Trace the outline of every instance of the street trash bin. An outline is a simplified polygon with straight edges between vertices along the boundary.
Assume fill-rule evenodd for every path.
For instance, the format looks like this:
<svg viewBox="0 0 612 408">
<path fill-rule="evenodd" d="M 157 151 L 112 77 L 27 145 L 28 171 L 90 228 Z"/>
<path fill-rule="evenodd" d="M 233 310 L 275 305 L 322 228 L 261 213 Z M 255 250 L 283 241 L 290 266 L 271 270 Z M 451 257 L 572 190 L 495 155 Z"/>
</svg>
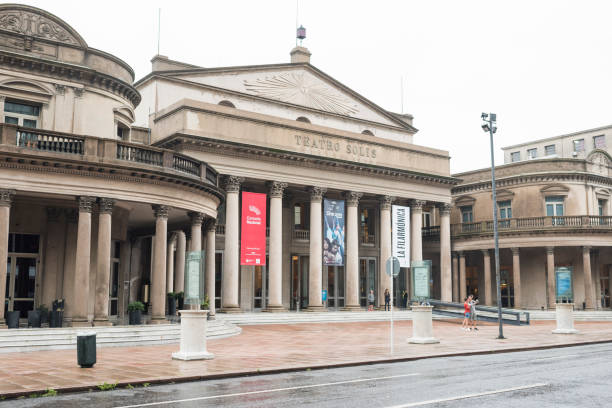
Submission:
<svg viewBox="0 0 612 408">
<path fill-rule="evenodd" d="M 93 366 L 96 362 L 96 332 L 92 331 L 87 332 L 77 332 L 77 358 L 78 364 L 83 368 L 89 368 Z"/>
</svg>

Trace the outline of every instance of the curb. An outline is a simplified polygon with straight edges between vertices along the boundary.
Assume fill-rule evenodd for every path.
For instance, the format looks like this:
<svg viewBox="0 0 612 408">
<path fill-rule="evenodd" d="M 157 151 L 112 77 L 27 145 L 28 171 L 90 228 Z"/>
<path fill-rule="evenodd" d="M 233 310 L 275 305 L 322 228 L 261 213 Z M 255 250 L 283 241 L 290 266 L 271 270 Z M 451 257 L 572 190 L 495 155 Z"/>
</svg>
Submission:
<svg viewBox="0 0 612 408">
<path fill-rule="evenodd" d="M 468 356 L 510 353 L 525 351 L 531 351 L 561 348 L 612 343 L 612 339 L 607 340 L 585 341 L 567 344 L 558 344 L 494 350 L 487 350 L 422 356 L 391 358 L 359 361 L 331 364 L 308 366 L 302 366 L 274 369 L 266 369 L 235 372 L 174 378 L 173 377 L 131 382 L 118 382 L 115 389 L 123 388 L 128 385 L 137 386 L 145 384 L 157 385 L 200 381 L 277 374 L 335 368 L 355 367 L 359 366 L 390 363 L 406 362 L 429 359 Z M 60 394 L 83 392 L 104 392 L 97 389 L 96 385 L 90 386 L 64 387 L 53 388 Z M 45 393 L 48 389 L 33 389 L 26 392 L 16 392 L 0 393 L 0 396 L 7 400 L 35 394 Z"/>
</svg>

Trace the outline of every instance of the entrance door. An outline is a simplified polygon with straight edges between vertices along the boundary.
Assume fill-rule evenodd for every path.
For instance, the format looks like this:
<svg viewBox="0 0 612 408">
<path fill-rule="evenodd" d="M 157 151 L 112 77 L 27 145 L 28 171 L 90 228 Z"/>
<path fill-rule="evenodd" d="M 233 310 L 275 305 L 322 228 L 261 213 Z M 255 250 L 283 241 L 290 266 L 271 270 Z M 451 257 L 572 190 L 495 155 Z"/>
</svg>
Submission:
<svg viewBox="0 0 612 408">
<path fill-rule="evenodd" d="M 308 306 L 308 299 L 309 267 L 309 256 L 294 255 L 292 256 L 291 279 L 291 296 L 290 309 L 300 311 Z"/>
<path fill-rule="evenodd" d="M 367 306 L 367 296 L 372 289 L 374 291 L 375 299 L 375 304 L 378 304 L 377 296 L 378 292 L 378 287 L 376 275 L 377 268 L 376 267 L 376 258 L 370 257 L 364 257 L 359 259 L 359 290 L 360 304 L 363 308 Z"/>
<path fill-rule="evenodd" d="M 268 281 L 267 266 L 257 265 L 254 268 L 254 285 L 253 283 L 254 291 L 254 309 L 257 310 L 265 309 L 267 307 L 268 299 Z M 267 263 L 267 257 L 266 259 L 266 265 Z"/>
<path fill-rule="evenodd" d="M 337 310 L 345 306 L 345 279 L 344 266 L 327 266 L 328 279 L 327 280 L 327 307 L 331 309 Z"/>
<path fill-rule="evenodd" d="M 119 268 L 120 262 L 120 242 L 117 241 L 113 241 L 113 250 L 111 258 L 111 269 L 109 287 L 109 316 L 116 316 L 118 312 Z"/>
<path fill-rule="evenodd" d="M 466 269 L 466 275 L 467 297 L 471 294 L 474 295 L 474 299 L 479 297 L 479 284 L 478 286 L 479 280 L 478 271 L 477 267 L 473 267 L 467 266 Z"/>
<path fill-rule="evenodd" d="M 602 308 L 609 308 L 611 307 L 610 302 L 610 286 L 609 271 L 605 276 L 602 272 L 602 276 L 600 278 L 601 303 Z"/>
<path fill-rule="evenodd" d="M 8 302 L 7 311 L 20 311 L 20 318 L 27 318 L 27 312 L 34 309 L 34 303 L 36 283 L 37 267 L 38 255 L 15 255 L 9 254 L 7 261 L 7 277 L 6 298 Z"/>
<path fill-rule="evenodd" d="M 500 267 L 501 295 L 502 307 L 514 307 L 514 298 L 513 277 L 512 268 L 506 267 Z"/>
</svg>

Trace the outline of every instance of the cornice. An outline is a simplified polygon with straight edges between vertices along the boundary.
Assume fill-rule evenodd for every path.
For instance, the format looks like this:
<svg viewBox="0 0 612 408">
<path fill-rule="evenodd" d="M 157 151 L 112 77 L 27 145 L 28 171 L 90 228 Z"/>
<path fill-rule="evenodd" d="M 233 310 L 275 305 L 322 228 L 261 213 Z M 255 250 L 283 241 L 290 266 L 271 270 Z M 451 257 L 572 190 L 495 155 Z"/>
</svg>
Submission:
<svg viewBox="0 0 612 408">
<path fill-rule="evenodd" d="M 141 97 L 138 91 L 131 85 L 119 79 L 97 71 L 91 68 L 80 65 L 67 63 L 38 57 L 33 57 L 4 50 L 0 50 L 0 66 L 26 71 L 56 79 L 67 80 L 80 83 L 85 86 L 91 86 L 105 90 L 130 101 L 134 108 L 140 103 Z"/>
<path fill-rule="evenodd" d="M 191 136 L 187 135 L 175 135 L 176 137 L 171 140 L 166 139 L 162 146 L 164 147 L 181 151 L 180 149 L 200 151 L 241 158 L 254 158 L 261 160 L 273 161 L 286 165 L 321 169 L 325 167 L 335 171 L 339 169 L 351 174 L 366 174 L 397 179 L 403 181 L 408 180 L 430 184 L 455 185 L 460 181 L 454 178 L 385 167 L 317 156 L 271 148 L 264 148 L 256 146 Z M 186 143 L 184 139 L 188 139 L 191 143 Z"/>
</svg>

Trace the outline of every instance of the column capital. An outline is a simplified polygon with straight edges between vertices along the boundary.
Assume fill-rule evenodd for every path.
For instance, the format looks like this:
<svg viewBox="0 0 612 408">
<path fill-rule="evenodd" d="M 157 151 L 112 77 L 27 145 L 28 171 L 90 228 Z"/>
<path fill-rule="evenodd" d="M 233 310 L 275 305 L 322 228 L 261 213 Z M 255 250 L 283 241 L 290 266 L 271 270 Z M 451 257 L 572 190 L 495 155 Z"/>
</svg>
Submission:
<svg viewBox="0 0 612 408">
<path fill-rule="evenodd" d="M 592 247 L 590 246 L 583 246 L 582 248 L 583 254 L 590 253 Z"/>
<path fill-rule="evenodd" d="M 451 257 L 453 258 L 457 258 L 458 256 L 458 255 L 457 251 L 452 251 L 451 253 Z"/>
<path fill-rule="evenodd" d="M 112 214 L 115 201 L 114 199 L 106 198 L 100 198 L 98 202 L 99 212 L 101 214 Z"/>
<path fill-rule="evenodd" d="M 204 214 L 199 212 L 194 212 L 192 211 L 187 213 L 191 221 L 191 224 L 197 226 L 197 225 L 201 225 L 203 224 Z"/>
<path fill-rule="evenodd" d="M 212 231 L 216 231 L 217 221 L 217 219 L 213 218 L 209 218 L 206 223 L 205 228 L 206 231 L 208 232 Z"/>
<path fill-rule="evenodd" d="M 46 207 L 47 221 L 51 222 L 55 222 L 59 221 L 59 219 L 62 213 L 63 213 L 63 209 L 56 207 Z"/>
<path fill-rule="evenodd" d="M 309 189 L 310 193 L 311 202 L 321 202 L 323 195 L 326 193 L 327 189 L 323 187 L 315 186 L 314 186 Z"/>
<path fill-rule="evenodd" d="M 95 203 L 96 199 L 95 197 L 87 196 L 80 196 L 76 199 L 78 199 L 79 207 L 79 212 L 82 212 L 91 213 L 93 208 L 93 204 Z"/>
<path fill-rule="evenodd" d="M 440 213 L 440 216 L 446 216 L 450 215 L 451 208 L 452 208 L 451 204 L 446 203 L 442 203 L 437 205 L 438 208 Z"/>
<path fill-rule="evenodd" d="M 546 249 L 546 253 L 549 255 L 554 255 L 554 251 L 555 247 L 553 246 L 547 246 Z"/>
<path fill-rule="evenodd" d="M 422 200 L 412 200 L 410 203 L 411 212 L 412 211 L 416 211 L 421 212 L 423 208 L 423 207 L 426 203 L 426 201 Z"/>
<path fill-rule="evenodd" d="M 68 208 L 70 209 L 65 209 L 65 213 L 66 219 L 68 223 L 77 223 L 78 221 L 78 211 L 74 208 Z"/>
<path fill-rule="evenodd" d="M 12 189 L 0 189 L 0 206 L 10 206 L 12 202 L 13 198 L 14 194 L 15 196 L 16 191 Z"/>
<path fill-rule="evenodd" d="M 240 190 L 240 185 L 244 182 L 245 178 L 244 177 L 236 176 L 227 176 L 225 180 L 225 189 L 227 193 L 238 193 Z"/>
<path fill-rule="evenodd" d="M 360 199 L 363 195 L 364 194 L 360 192 L 348 191 L 350 192 L 345 192 L 344 195 L 347 201 L 347 206 L 354 206 L 354 207 L 358 206 L 359 201 Z"/>
<path fill-rule="evenodd" d="M 464 258 L 465 256 L 465 255 L 464 251 L 457 251 L 457 253 L 460 258 Z"/>
<path fill-rule="evenodd" d="M 283 198 L 283 195 L 284 189 L 288 187 L 288 183 L 276 181 L 270 181 L 268 184 L 270 196 L 272 198 Z"/>
<path fill-rule="evenodd" d="M 388 195 L 385 195 L 380 198 L 380 209 L 383 210 L 390 210 L 393 202 L 395 201 L 396 197 Z"/>
<path fill-rule="evenodd" d="M 520 248 L 516 247 L 515 247 L 511 248 L 511 249 L 513 256 L 518 256 L 520 253 Z"/>
<path fill-rule="evenodd" d="M 490 257 L 490 254 L 489 249 L 481 249 L 482 254 L 486 257 Z"/>
<path fill-rule="evenodd" d="M 155 218 L 162 218 L 166 219 L 168 218 L 168 214 L 170 207 L 166 205 L 152 205 L 152 207 L 154 214 Z"/>
</svg>

